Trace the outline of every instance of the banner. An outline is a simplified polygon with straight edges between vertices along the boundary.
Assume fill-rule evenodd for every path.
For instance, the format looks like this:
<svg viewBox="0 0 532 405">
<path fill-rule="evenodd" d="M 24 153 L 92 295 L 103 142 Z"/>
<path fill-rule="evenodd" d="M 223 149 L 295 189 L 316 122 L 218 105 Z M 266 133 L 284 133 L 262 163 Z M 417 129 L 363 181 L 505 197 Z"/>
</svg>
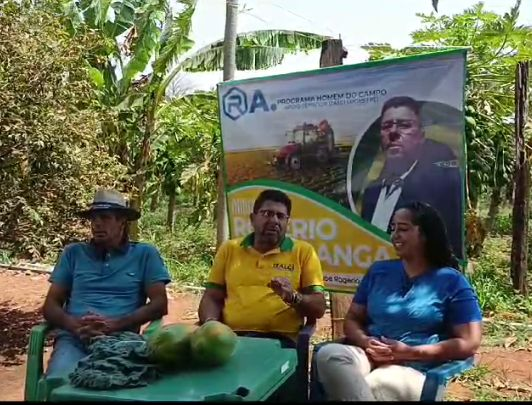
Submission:
<svg viewBox="0 0 532 405">
<path fill-rule="evenodd" d="M 459 49 L 413 56 L 269 77 L 220 83 L 218 87 L 230 231 L 231 237 L 240 237 L 252 231 L 249 217 L 256 196 L 267 187 L 287 192 L 293 203 L 288 233 L 291 237 L 308 241 L 315 247 L 322 262 L 326 285 L 329 290 L 352 292 L 373 261 L 395 257 L 390 241 L 389 226 L 395 207 L 405 202 L 417 200 L 429 203 L 439 211 L 446 224 L 454 252 L 459 258 L 464 259 L 464 184 L 465 160 L 463 107 L 466 51 Z"/>
</svg>

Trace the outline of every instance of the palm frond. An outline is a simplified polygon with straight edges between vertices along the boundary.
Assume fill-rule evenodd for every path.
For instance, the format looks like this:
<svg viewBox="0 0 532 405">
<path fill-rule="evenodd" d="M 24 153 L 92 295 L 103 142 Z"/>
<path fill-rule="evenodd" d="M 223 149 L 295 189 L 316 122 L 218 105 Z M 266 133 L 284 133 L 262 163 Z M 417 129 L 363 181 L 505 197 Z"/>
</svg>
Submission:
<svg viewBox="0 0 532 405">
<path fill-rule="evenodd" d="M 161 33 L 161 29 L 165 16 L 165 12 L 166 0 L 149 0 L 138 10 L 134 25 L 135 33 L 131 48 L 132 57 L 124 67 L 123 76 L 121 82 L 121 90 L 123 94 L 128 89 L 131 82 L 136 75 L 144 71 L 157 49 Z"/>
<path fill-rule="evenodd" d="M 300 31 L 276 30 L 260 30 L 239 34 L 237 38 L 236 59 L 237 70 L 254 70 L 265 69 L 280 64 L 286 54 L 310 50 L 320 48 L 322 41 L 331 37 Z M 214 71 L 223 69 L 223 39 L 205 46 L 172 68 L 165 78 L 159 89 L 159 96 L 165 93 L 168 86 L 180 72 L 185 71 L 195 72 L 204 71 Z"/>
<path fill-rule="evenodd" d="M 239 34 L 237 38 L 236 65 L 238 70 L 254 70 L 263 69 L 280 64 L 286 54 L 295 53 L 320 48 L 322 41 L 330 37 L 307 32 L 282 30 L 263 30 Z M 223 40 L 219 40 L 199 50 L 180 64 L 180 69 L 193 72 L 218 70 L 223 68 Z"/>
<path fill-rule="evenodd" d="M 155 62 L 153 68 L 156 73 L 164 74 L 167 70 L 169 65 L 179 58 L 186 52 L 191 49 L 194 43 L 189 37 L 192 24 L 192 18 L 196 6 L 197 0 L 181 0 L 180 2 L 184 7 L 175 18 L 171 18 L 171 13 L 168 13 L 171 19 L 166 22 L 160 41 L 160 50 L 159 56 Z"/>
</svg>

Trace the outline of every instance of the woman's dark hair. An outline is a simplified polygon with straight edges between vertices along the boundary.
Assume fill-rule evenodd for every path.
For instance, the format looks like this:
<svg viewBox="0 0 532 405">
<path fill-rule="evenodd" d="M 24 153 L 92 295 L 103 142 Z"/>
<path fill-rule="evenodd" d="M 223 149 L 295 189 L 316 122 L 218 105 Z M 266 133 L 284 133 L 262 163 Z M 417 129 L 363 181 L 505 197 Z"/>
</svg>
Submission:
<svg viewBox="0 0 532 405">
<path fill-rule="evenodd" d="M 412 214 L 412 224 L 418 226 L 425 239 L 425 256 L 429 263 L 436 268 L 447 267 L 459 268 L 459 264 L 457 259 L 454 255 L 448 238 L 445 224 L 437 210 L 428 204 L 418 201 L 406 203 L 397 209 L 406 209 Z"/>
</svg>

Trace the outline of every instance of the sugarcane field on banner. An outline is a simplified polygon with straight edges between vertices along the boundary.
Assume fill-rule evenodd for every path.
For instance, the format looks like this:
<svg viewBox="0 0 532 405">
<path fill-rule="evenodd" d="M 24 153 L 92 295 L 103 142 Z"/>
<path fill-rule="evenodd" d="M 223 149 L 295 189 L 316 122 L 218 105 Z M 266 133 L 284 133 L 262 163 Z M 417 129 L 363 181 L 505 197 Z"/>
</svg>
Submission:
<svg viewBox="0 0 532 405">
<path fill-rule="evenodd" d="M 288 231 L 293 238 L 310 241 L 321 259 L 326 287 L 331 290 L 353 292 L 361 278 L 373 262 L 395 257 L 389 234 L 394 212 L 403 204 L 414 201 L 426 202 L 437 210 L 445 223 L 453 251 L 459 259 L 464 260 L 465 141 L 464 96 L 466 50 L 460 48 L 407 57 L 260 78 L 223 82 L 218 85 L 225 181 L 231 237 L 240 237 L 252 230 L 249 217 L 255 197 L 266 187 L 285 191 L 294 202 Z"/>
</svg>

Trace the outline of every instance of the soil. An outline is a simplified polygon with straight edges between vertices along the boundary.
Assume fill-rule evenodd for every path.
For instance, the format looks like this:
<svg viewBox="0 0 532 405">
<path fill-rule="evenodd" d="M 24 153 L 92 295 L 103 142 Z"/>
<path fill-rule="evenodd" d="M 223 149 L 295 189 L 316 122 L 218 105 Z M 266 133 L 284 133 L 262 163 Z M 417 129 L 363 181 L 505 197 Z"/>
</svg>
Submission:
<svg viewBox="0 0 532 405">
<path fill-rule="evenodd" d="M 0 271 L 0 282 L 3 292 L 0 302 L 0 378 L 2 388 L 0 392 L 0 401 L 23 401 L 23 394 L 26 368 L 25 357 L 29 331 L 32 326 L 42 321 L 41 308 L 48 286 L 47 275 L 30 272 L 5 271 Z M 498 348 L 482 348 L 479 354 L 479 362 L 494 372 L 489 376 L 491 384 L 497 389 L 510 392 L 515 391 L 520 392 L 521 397 L 529 395 L 532 400 L 532 349 L 524 350 L 517 350 Z M 170 295 L 169 315 L 164 318 L 164 324 L 178 322 L 195 323 L 197 307 L 201 296 L 197 293 L 172 291 Z M 453 399 L 470 400 L 473 396 L 472 391 L 460 383 L 452 383 L 449 389 L 449 394 Z M 322 341 L 331 337 L 331 323 L 329 313 L 319 321 L 315 338 Z M 48 360 L 50 349 L 48 345 L 45 355 L 45 362 Z"/>
</svg>

